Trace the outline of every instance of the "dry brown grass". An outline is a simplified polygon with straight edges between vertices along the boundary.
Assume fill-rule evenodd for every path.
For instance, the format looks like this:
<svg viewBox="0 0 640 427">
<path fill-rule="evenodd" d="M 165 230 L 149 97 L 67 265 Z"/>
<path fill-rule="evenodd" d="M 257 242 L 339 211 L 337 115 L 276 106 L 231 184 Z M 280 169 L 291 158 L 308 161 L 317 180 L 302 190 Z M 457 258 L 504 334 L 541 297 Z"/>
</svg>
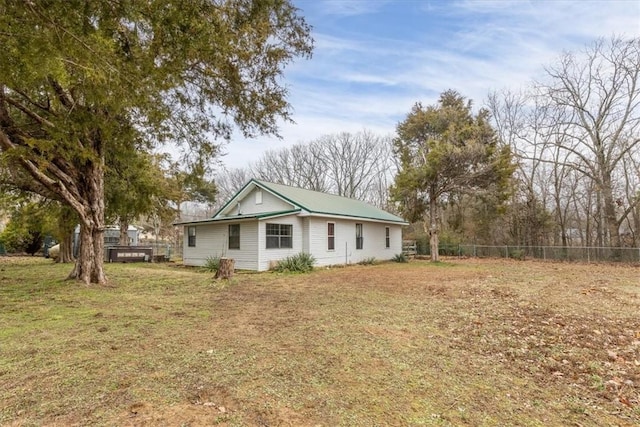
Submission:
<svg viewBox="0 0 640 427">
<path fill-rule="evenodd" d="M 255 425 L 259 426 L 412 425 L 521 425 L 630 426 L 640 424 L 640 268 L 636 266 L 570 264 L 492 260 L 453 260 L 437 265 L 422 261 L 319 270 L 307 275 L 241 274 L 230 282 L 212 282 L 210 275 L 184 268 L 155 265 L 108 265 L 110 287 L 90 288 L 61 280 L 67 268 L 38 260 L 0 261 L 0 425 Z"/>
</svg>

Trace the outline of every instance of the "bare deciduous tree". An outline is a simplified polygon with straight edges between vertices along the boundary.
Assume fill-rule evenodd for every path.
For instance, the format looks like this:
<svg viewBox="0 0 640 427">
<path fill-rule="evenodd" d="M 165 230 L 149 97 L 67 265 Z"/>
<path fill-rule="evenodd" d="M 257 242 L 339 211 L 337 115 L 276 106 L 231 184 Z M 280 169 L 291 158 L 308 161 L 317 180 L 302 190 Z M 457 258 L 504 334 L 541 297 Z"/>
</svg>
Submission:
<svg viewBox="0 0 640 427">
<path fill-rule="evenodd" d="M 567 245 L 574 243 L 616 246 L 621 245 L 620 234 L 635 236 L 639 222 L 634 218 L 639 208 L 637 165 L 640 161 L 640 90 L 638 86 L 640 69 L 640 39 L 627 40 L 612 38 L 608 40 L 599 40 L 579 54 L 564 53 L 556 64 L 547 68 L 547 78 L 525 93 L 500 92 L 490 94 L 488 101 L 498 133 L 504 142 L 509 144 L 518 159 L 518 179 L 523 190 L 522 197 L 537 201 L 554 215 L 557 233 L 551 242 Z"/>
<path fill-rule="evenodd" d="M 213 209 L 217 210 L 238 191 L 242 188 L 242 187 L 251 177 L 250 171 L 246 168 L 231 168 L 223 170 L 216 175 L 215 180 L 218 192 L 216 201 L 213 207 Z"/>
<path fill-rule="evenodd" d="M 360 199 L 366 199 L 379 176 L 380 166 L 386 166 L 390 158 L 389 153 L 390 142 L 366 130 L 355 134 L 345 132 L 338 134 L 323 136 L 319 141 L 324 148 L 323 152 L 333 190 L 339 195 L 346 197 Z"/>
<path fill-rule="evenodd" d="M 301 143 L 278 150 L 267 151 L 260 159 L 244 168 L 227 170 L 219 174 L 216 179 L 220 201 L 223 202 L 230 197 L 251 177 L 267 181 L 364 200 L 381 208 L 388 208 L 388 191 L 397 167 L 392 151 L 391 138 L 378 136 L 372 132 L 366 130 L 354 134 L 346 133 L 327 135 L 306 143 Z"/>
<path fill-rule="evenodd" d="M 549 137 L 554 138 L 557 148 L 567 154 L 562 162 L 589 179 L 594 184 L 598 224 L 598 242 L 603 245 L 620 246 L 620 226 L 625 217 L 617 205 L 618 193 L 625 187 L 617 188 L 614 178 L 625 162 L 640 142 L 640 38 L 630 39 L 613 38 L 609 40 L 600 39 L 580 54 L 565 53 L 556 65 L 547 68 L 548 81 L 536 84 L 536 95 L 547 100 L 557 113 L 549 125 Z"/>
</svg>

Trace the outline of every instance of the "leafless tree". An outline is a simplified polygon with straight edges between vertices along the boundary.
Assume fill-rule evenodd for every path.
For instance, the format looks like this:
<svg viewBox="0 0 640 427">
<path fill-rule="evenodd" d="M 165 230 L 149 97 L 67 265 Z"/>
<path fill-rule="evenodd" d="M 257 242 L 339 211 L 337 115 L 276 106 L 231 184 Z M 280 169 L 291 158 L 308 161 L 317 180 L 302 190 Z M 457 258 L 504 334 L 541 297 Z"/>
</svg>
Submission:
<svg viewBox="0 0 640 427">
<path fill-rule="evenodd" d="M 215 204 L 212 207 L 215 212 L 248 182 L 251 177 L 251 174 L 248 168 L 228 168 L 222 170 L 216 175 L 214 180 L 217 188 L 217 196 Z"/>
<path fill-rule="evenodd" d="M 299 187 L 322 192 L 326 192 L 330 190 L 330 182 L 326 173 L 327 164 L 324 154 L 324 148 L 319 141 L 312 141 L 307 144 L 299 144 L 295 145 L 290 149 L 291 153 L 292 161 L 296 167 L 297 177 L 295 185 Z"/>
<path fill-rule="evenodd" d="M 622 228 L 623 238 L 621 244 L 624 246 L 636 246 L 640 245 L 640 147 L 637 147 L 633 155 L 626 157 L 623 162 L 623 168 L 624 172 L 622 180 L 624 183 L 624 191 L 622 197 L 618 199 L 616 203 L 619 204 L 622 211 L 621 217 L 623 229 Z"/>
<path fill-rule="evenodd" d="M 268 151 L 258 160 L 245 168 L 227 171 L 218 175 L 217 181 L 220 199 L 225 200 L 240 188 L 232 186 L 229 182 L 239 182 L 242 177 L 244 182 L 252 177 L 272 182 L 363 200 L 382 208 L 388 208 L 388 191 L 397 167 L 392 151 L 391 138 L 378 136 L 372 132 L 365 130 L 354 134 L 345 132 L 337 134 L 326 135 L 307 143 L 300 143 L 282 149 Z M 235 190 L 229 194 L 226 189 Z"/>
<path fill-rule="evenodd" d="M 636 236 L 638 224 L 636 217 L 640 206 L 638 169 L 640 150 L 640 39 L 627 40 L 615 38 L 598 40 L 580 53 L 564 53 L 555 65 L 546 68 L 546 78 L 524 93 L 505 91 L 490 94 L 488 103 L 493 115 L 495 128 L 504 142 L 509 143 L 518 160 L 518 181 L 525 191 L 521 192 L 523 197 L 538 201 L 553 214 L 557 229 L 555 243 L 567 245 L 579 238 L 581 244 L 617 246 L 621 245 L 620 234 Z"/>
<path fill-rule="evenodd" d="M 579 54 L 565 53 L 556 64 L 546 69 L 548 80 L 536 84 L 535 92 L 538 97 L 547 100 L 557 113 L 548 124 L 547 138 L 554 140 L 557 148 L 567 154 L 555 163 L 565 165 L 589 179 L 594 185 L 599 245 L 620 246 L 620 227 L 626 216 L 617 205 L 618 194 L 624 187 L 618 188 L 614 179 L 640 142 L 640 38 L 630 39 L 612 38 L 608 40 L 600 39 Z"/>
<path fill-rule="evenodd" d="M 270 182 L 309 189 L 317 191 L 327 191 L 328 186 L 325 174 L 326 170 L 322 148 L 317 143 L 313 142 L 308 144 L 298 144 L 280 149 L 267 151 L 259 160 L 248 166 L 247 170 L 252 177 Z"/>
<path fill-rule="evenodd" d="M 491 112 L 494 127 L 503 143 L 510 146 L 516 162 L 515 185 L 516 189 L 513 193 L 511 203 L 511 222 L 512 236 L 517 244 L 536 245 L 545 243 L 545 236 L 548 231 L 548 222 L 543 218 L 549 208 L 550 180 L 549 166 L 544 160 L 549 157 L 548 143 L 540 131 L 549 110 L 539 103 L 526 92 L 513 92 L 509 90 L 490 93 L 487 101 L 488 107 Z"/>
<path fill-rule="evenodd" d="M 380 136 L 365 130 L 356 134 L 344 133 L 329 135 L 320 140 L 324 150 L 325 162 L 328 166 L 328 174 L 333 192 L 343 196 L 363 200 L 382 208 L 388 208 L 389 192 L 397 166 L 396 160 L 393 155 L 392 140 L 390 136 Z"/>
</svg>

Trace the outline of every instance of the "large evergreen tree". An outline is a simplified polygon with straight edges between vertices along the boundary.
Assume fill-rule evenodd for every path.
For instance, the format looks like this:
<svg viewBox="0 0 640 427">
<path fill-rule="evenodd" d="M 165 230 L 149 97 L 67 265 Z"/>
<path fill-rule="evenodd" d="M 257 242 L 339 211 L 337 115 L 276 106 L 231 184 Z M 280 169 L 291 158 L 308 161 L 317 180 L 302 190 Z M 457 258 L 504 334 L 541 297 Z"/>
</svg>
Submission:
<svg viewBox="0 0 640 427">
<path fill-rule="evenodd" d="M 423 220 L 425 230 L 430 236 L 431 257 L 433 261 L 438 261 L 439 206 L 447 196 L 464 193 L 477 193 L 482 190 L 491 190 L 501 194 L 506 191 L 513 169 L 509 147 L 498 147 L 495 133 L 488 122 L 488 111 L 482 110 L 474 116 L 471 103 L 452 89 L 442 93 L 437 105 L 424 107 L 419 103 L 415 105 L 404 121 L 397 125 L 397 136 L 394 141 L 395 152 L 399 159 L 400 167 L 392 191 L 392 197 L 399 203 L 399 207 L 406 219 L 413 222 Z"/>
<path fill-rule="evenodd" d="M 284 66 L 297 56 L 308 56 L 312 50 L 309 28 L 288 0 L 195 0 L 184 2 L 165 0 L 125 0 L 116 2 L 84 0 L 50 1 L 24 1 L 0 0 L 0 150 L 13 167 L 22 167 L 47 192 L 54 194 L 76 212 L 81 225 L 79 257 L 71 276 L 88 283 L 102 283 L 106 281 L 103 269 L 103 235 L 105 224 L 104 178 L 106 152 L 126 152 L 143 137 L 149 150 L 168 140 L 184 145 L 196 167 L 206 164 L 206 158 L 218 154 L 216 138 L 228 137 L 234 124 L 247 136 L 276 132 L 277 117 L 289 118 L 289 108 L 281 81 Z"/>
<path fill-rule="evenodd" d="M 140 216 L 151 214 L 154 208 L 154 200 L 161 196 L 163 186 L 158 184 L 163 178 L 163 172 L 160 168 L 155 156 L 143 151 L 133 148 L 127 151 L 112 151 L 107 154 L 105 168 L 105 216 L 108 223 L 120 225 L 120 245 L 128 245 L 128 230 L 130 223 Z"/>
</svg>

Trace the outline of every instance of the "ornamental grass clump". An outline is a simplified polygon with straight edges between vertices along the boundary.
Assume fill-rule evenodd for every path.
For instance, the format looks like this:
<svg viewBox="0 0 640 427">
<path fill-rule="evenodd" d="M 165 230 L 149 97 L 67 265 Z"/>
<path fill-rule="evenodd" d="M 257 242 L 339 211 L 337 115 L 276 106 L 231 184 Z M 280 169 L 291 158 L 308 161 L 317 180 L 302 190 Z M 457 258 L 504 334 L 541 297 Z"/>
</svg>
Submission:
<svg viewBox="0 0 640 427">
<path fill-rule="evenodd" d="M 305 273 L 309 272 L 313 270 L 313 265 L 316 260 L 312 255 L 307 253 L 302 252 L 295 255 L 291 256 L 279 261 L 275 266 L 274 270 L 278 272 L 292 272 Z"/>
<path fill-rule="evenodd" d="M 393 261 L 400 263 L 407 263 L 409 260 L 405 253 L 398 253 L 400 254 L 396 254 L 393 258 Z"/>
<path fill-rule="evenodd" d="M 208 256 L 202 268 L 202 269 L 206 271 L 207 272 L 215 273 L 218 271 L 220 264 L 220 257 L 210 256 Z"/>
</svg>

